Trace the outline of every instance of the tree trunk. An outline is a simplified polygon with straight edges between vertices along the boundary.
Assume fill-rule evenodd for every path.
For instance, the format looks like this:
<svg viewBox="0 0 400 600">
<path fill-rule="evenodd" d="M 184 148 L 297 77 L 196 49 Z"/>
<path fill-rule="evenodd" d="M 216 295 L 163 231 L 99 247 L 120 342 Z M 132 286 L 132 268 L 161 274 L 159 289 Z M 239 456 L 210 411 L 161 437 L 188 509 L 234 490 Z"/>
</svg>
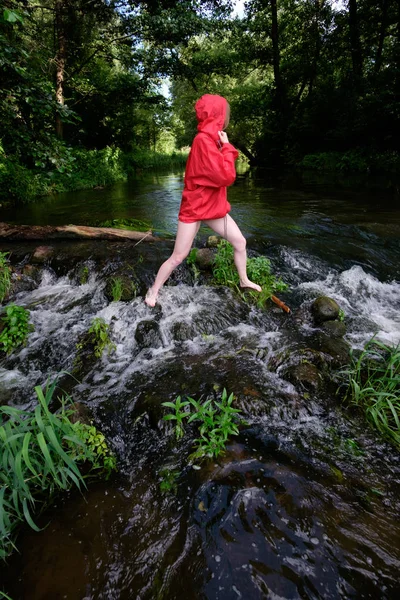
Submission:
<svg viewBox="0 0 400 600">
<path fill-rule="evenodd" d="M 275 84 L 276 94 L 276 106 L 279 112 L 283 112 L 284 104 L 284 94 L 283 83 L 281 78 L 280 63 L 280 55 L 279 42 L 278 23 L 277 0 L 271 0 L 272 22 L 271 35 L 273 50 L 273 67 Z"/>
<path fill-rule="evenodd" d="M 375 69 L 378 74 L 381 67 L 382 63 L 383 48 L 385 39 L 387 34 L 387 20 L 389 4 L 389 0 L 382 0 L 382 13 L 380 30 L 378 46 L 375 65 Z"/>
<path fill-rule="evenodd" d="M 40 226 L 18 225 L 14 226 L 6 223 L 0 223 L 0 239 L 9 241 L 24 240 L 74 239 L 103 239 L 119 241 L 130 241 L 134 240 L 141 241 L 157 241 L 161 239 L 153 236 L 150 231 L 146 232 L 142 232 L 112 228 L 93 227 L 69 225 L 65 226 Z"/>
<path fill-rule="evenodd" d="M 361 46 L 359 28 L 357 0 L 349 0 L 349 18 L 350 40 L 353 71 L 354 81 L 357 89 L 360 85 L 362 77 L 363 65 L 362 51 Z"/>
<path fill-rule="evenodd" d="M 311 67 L 310 71 L 309 86 L 308 95 L 312 94 L 314 83 L 317 76 L 318 64 L 321 52 L 321 45 L 322 47 L 319 22 L 320 24 L 320 18 L 321 10 L 323 6 L 324 0 L 315 0 L 314 4 L 315 4 L 314 30 L 315 42 L 314 56 Z"/>
<path fill-rule="evenodd" d="M 66 62 L 66 39 L 63 15 L 64 11 L 64 0 L 57 0 L 55 7 L 55 22 L 57 49 L 55 62 L 56 66 L 56 91 L 55 96 L 57 104 L 61 107 L 64 105 L 64 90 L 63 86 Z M 59 111 L 56 112 L 56 134 L 61 140 L 63 137 L 63 123 Z"/>
</svg>

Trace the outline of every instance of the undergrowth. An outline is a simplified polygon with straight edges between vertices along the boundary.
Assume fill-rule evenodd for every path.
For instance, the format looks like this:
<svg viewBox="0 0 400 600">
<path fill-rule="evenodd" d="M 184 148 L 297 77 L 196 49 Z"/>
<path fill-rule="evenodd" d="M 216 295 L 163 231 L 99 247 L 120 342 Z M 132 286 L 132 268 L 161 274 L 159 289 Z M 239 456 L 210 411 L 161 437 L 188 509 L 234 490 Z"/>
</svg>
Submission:
<svg viewBox="0 0 400 600">
<path fill-rule="evenodd" d="M 364 349 L 358 358 L 353 357 L 349 368 L 342 372 L 348 377 L 348 383 L 345 395 L 345 400 L 363 411 L 369 423 L 387 439 L 396 445 L 400 447 L 400 346 L 389 346 L 373 339 L 366 344 Z"/>
<path fill-rule="evenodd" d="M 236 289 L 245 301 L 249 297 L 260 307 L 265 306 L 267 300 L 277 292 L 282 292 L 288 289 L 287 284 L 283 282 L 281 278 L 276 276 L 271 273 L 271 263 L 269 259 L 263 256 L 247 259 L 247 272 L 249 279 L 258 284 L 263 288 L 261 293 L 249 290 L 244 294 L 240 287 L 239 275 L 234 263 L 234 251 L 232 245 L 225 240 L 221 240 L 218 246 L 213 268 L 213 277 L 216 284 L 223 285 Z"/>
</svg>

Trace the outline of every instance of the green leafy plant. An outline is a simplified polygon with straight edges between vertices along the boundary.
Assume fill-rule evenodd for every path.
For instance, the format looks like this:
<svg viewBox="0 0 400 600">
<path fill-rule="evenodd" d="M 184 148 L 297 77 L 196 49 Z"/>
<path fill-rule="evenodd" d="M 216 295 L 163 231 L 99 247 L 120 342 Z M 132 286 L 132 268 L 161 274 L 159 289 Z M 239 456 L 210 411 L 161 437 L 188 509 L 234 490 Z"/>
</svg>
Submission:
<svg viewBox="0 0 400 600">
<path fill-rule="evenodd" d="M 189 405 L 189 401 L 182 401 L 179 395 L 174 402 L 163 402 L 162 405 L 175 411 L 175 414 L 170 414 L 163 416 L 164 420 L 176 421 L 175 426 L 176 439 L 179 439 L 183 437 L 185 431 L 184 430 L 183 423 L 184 419 L 188 417 L 189 413 L 184 409 Z"/>
<path fill-rule="evenodd" d="M 353 358 L 349 368 L 341 372 L 349 378 L 345 394 L 345 400 L 363 410 L 370 424 L 389 440 L 397 445 L 400 445 L 400 346 L 389 346 L 377 341 L 373 338 L 366 344 L 364 349 L 358 358 Z"/>
<path fill-rule="evenodd" d="M 234 263 L 234 253 L 232 245 L 225 240 L 221 240 L 218 246 L 213 269 L 213 276 L 215 283 L 236 289 L 245 301 L 249 297 L 261 307 L 263 307 L 268 299 L 276 292 L 286 291 L 289 287 L 280 278 L 276 278 L 271 272 L 271 264 L 268 258 L 261 256 L 247 259 L 247 272 L 250 279 L 259 284 L 263 288 L 261 293 L 249 291 L 248 296 L 243 294 L 240 288 L 239 276 Z"/>
<path fill-rule="evenodd" d="M 342 322 L 345 320 L 345 314 L 344 310 L 340 308 L 339 311 L 338 319 L 341 323 Z"/>
<path fill-rule="evenodd" d="M 101 317 L 97 317 L 93 319 L 91 326 L 88 331 L 89 334 L 93 334 L 94 338 L 94 353 L 97 358 L 100 358 L 106 349 L 109 354 L 116 349 L 116 345 L 112 342 L 109 335 L 109 331 L 110 327 L 106 323 Z"/>
<path fill-rule="evenodd" d="M 177 480 L 180 474 L 179 470 L 168 469 L 170 468 L 165 468 L 160 470 L 159 474 L 161 478 L 160 485 L 160 491 L 164 493 L 169 492 L 176 493 L 177 489 Z"/>
<path fill-rule="evenodd" d="M 86 459 L 86 453 L 89 452 L 91 459 L 91 474 L 95 469 L 104 472 L 107 481 L 111 474 L 116 468 L 116 460 L 115 456 L 111 451 L 107 444 L 105 437 L 92 423 L 88 424 L 78 421 L 72 424 L 76 436 L 83 442 L 84 446 L 78 447 L 74 446 L 74 443 L 67 442 L 72 452 L 78 452 L 77 460 Z"/>
<path fill-rule="evenodd" d="M 26 344 L 27 338 L 30 332 L 34 330 L 33 325 L 29 323 L 30 315 L 29 311 L 22 307 L 12 304 L 5 308 L 6 315 L 1 319 L 4 323 L 4 327 L 0 335 L 0 343 L 3 347 L 4 352 L 9 353 L 13 352 L 18 347 Z"/>
<path fill-rule="evenodd" d="M 219 457 L 224 451 L 229 436 L 239 434 L 237 419 L 240 413 L 240 409 L 235 409 L 232 405 L 234 398 L 233 394 L 228 395 L 224 388 L 220 402 L 208 398 L 203 404 L 190 397 L 183 403 L 179 395 L 175 402 L 165 402 L 161 404 L 176 411 L 175 414 L 169 414 L 162 417 L 166 420 L 171 420 L 176 421 L 175 429 L 177 440 L 184 436 L 183 420 L 187 418 L 187 423 L 198 422 L 200 437 L 195 440 L 195 452 L 191 455 L 191 459 Z M 189 405 L 190 410 L 186 410 Z"/>
<path fill-rule="evenodd" d="M 10 290 L 11 286 L 11 270 L 7 258 L 8 253 L 0 252 L 0 303 L 4 300 Z"/>
<path fill-rule="evenodd" d="M 71 419 L 75 414 L 69 396 L 60 399 L 61 407 L 57 412 L 52 412 L 49 407 L 53 403 L 57 380 L 44 390 L 39 386 L 35 387 L 38 403 L 34 410 L 26 411 L 8 406 L 0 406 L 0 461 L 2 466 L 0 480 L 0 558 L 5 558 L 15 547 L 15 536 L 18 526 L 25 521 L 35 530 L 40 530 L 33 519 L 48 505 L 56 490 L 67 490 L 76 485 L 80 489 L 86 485 L 78 463 L 84 463 L 98 470 L 103 467 L 107 474 L 112 463 L 106 461 L 112 454 L 103 447 L 102 434 L 96 431 L 93 435 L 93 442 L 78 423 L 72 423 Z M 96 450 L 101 439 L 102 454 Z M 89 468 L 87 476 L 91 473 Z"/>
</svg>

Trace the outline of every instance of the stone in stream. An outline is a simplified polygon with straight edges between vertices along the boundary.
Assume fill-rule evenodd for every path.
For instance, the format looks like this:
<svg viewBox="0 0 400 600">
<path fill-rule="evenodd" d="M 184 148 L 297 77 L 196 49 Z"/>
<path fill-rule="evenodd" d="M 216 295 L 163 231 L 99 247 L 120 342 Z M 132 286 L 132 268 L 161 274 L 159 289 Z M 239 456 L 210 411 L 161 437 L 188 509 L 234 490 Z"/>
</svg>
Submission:
<svg viewBox="0 0 400 600">
<path fill-rule="evenodd" d="M 219 244 L 221 240 L 221 238 L 215 235 L 211 235 L 213 236 L 209 236 L 206 243 L 207 248 L 216 248 Z"/>
<path fill-rule="evenodd" d="M 137 343 L 140 348 L 159 347 L 162 345 L 160 334 L 159 325 L 156 321 L 152 320 L 145 320 L 138 323 L 135 333 L 135 339 Z"/>
<path fill-rule="evenodd" d="M 196 256 L 196 265 L 202 270 L 211 270 L 214 264 L 215 258 L 215 254 L 212 249 L 208 248 L 202 248 L 197 251 Z"/>
<path fill-rule="evenodd" d="M 303 362 L 299 364 L 289 368 L 286 374 L 286 378 L 292 383 L 304 389 L 315 391 L 320 388 L 323 381 L 323 378 L 317 367 L 313 364 L 309 362 Z"/>
<path fill-rule="evenodd" d="M 54 248 L 51 246 L 47 246 L 41 245 L 43 246 L 38 246 L 35 250 L 32 257 L 32 262 L 42 263 L 46 261 L 53 256 L 54 252 Z"/>
<path fill-rule="evenodd" d="M 311 307 L 311 310 L 316 324 L 320 324 L 324 322 L 333 320 L 338 319 L 340 311 L 340 307 L 335 300 L 329 297 L 325 296 L 321 296 L 314 301 Z"/>
<path fill-rule="evenodd" d="M 322 324 L 321 329 L 326 335 L 336 339 L 344 337 L 346 333 L 346 326 L 344 322 L 335 320 L 333 321 L 327 321 Z"/>
</svg>

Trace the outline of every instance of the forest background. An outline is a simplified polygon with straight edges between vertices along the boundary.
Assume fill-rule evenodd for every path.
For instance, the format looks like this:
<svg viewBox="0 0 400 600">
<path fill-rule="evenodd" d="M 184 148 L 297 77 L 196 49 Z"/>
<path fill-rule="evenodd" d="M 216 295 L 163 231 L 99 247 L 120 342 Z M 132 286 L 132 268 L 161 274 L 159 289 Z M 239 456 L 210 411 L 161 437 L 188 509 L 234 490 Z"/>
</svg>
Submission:
<svg viewBox="0 0 400 600">
<path fill-rule="evenodd" d="M 43 194 L 108 184 L 127 177 L 139 169 L 164 165 L 184 164 L 187 148 L 197 131 L 193 103 L 204 93 L 218 93 L 229 99 L 232 117 L 228 136 L 252 166 L 273 168 L 290 167 L 375 172 L 400 170 L 400 0 L 247 0 L 239 14 L 230 0 L 148 0 L 4 0 L 0 10 L 0 203 L 27 202 Z"/>
</svg>

